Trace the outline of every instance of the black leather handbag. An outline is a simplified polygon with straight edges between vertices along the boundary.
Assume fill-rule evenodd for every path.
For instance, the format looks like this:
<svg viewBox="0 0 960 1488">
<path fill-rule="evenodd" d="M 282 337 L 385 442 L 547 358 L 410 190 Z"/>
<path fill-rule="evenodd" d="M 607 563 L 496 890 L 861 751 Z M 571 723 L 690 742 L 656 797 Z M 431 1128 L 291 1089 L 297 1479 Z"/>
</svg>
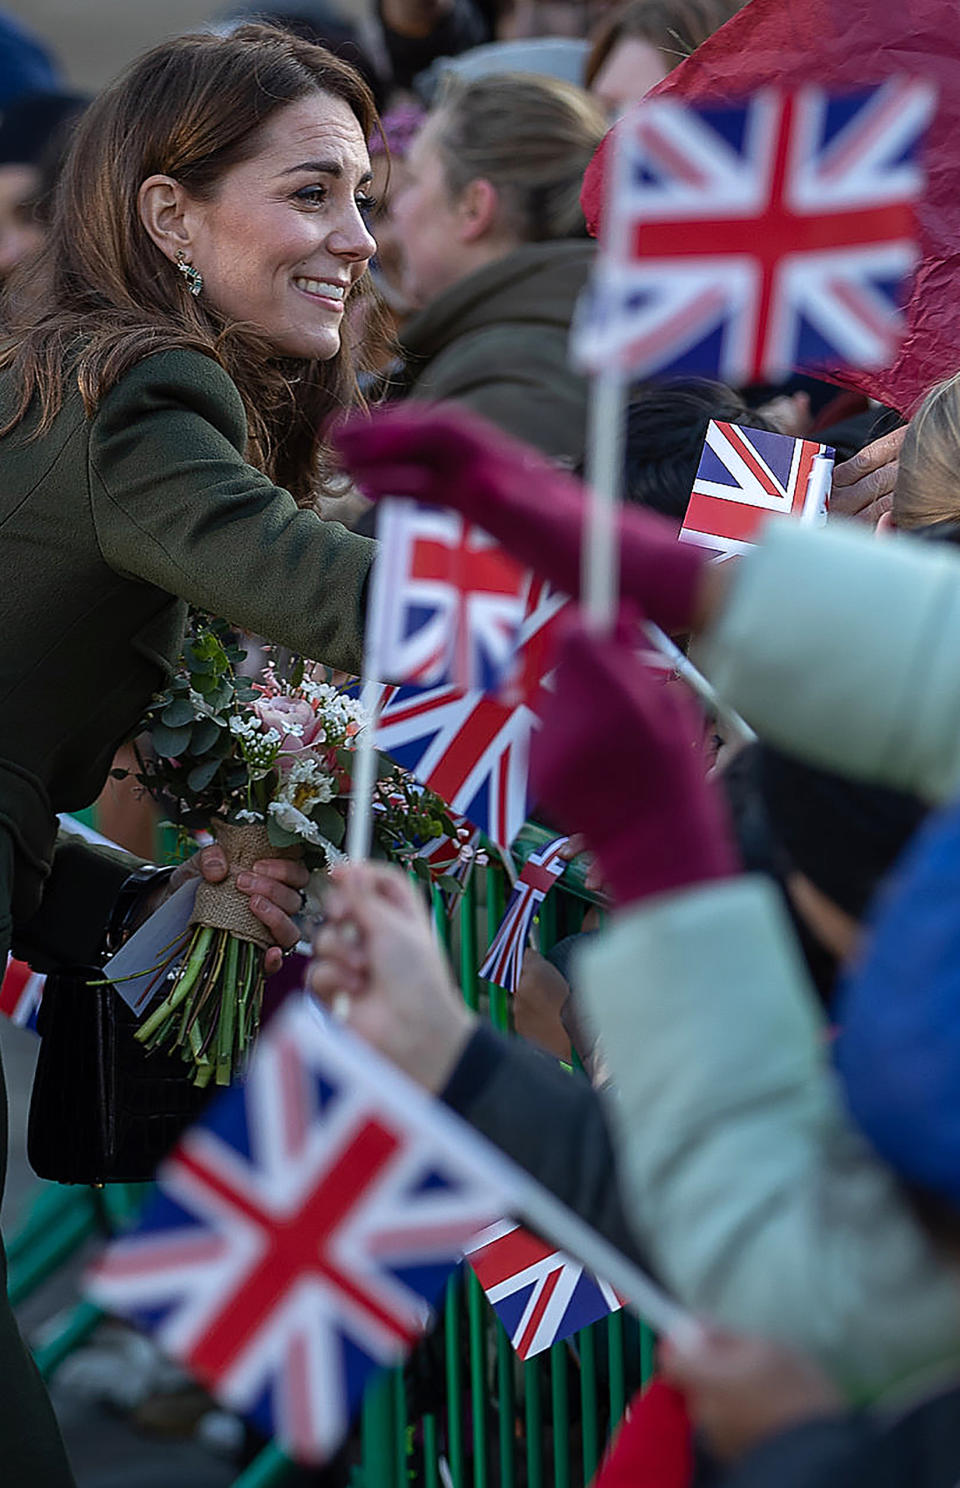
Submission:
<svg viewBox="0 0 960 1488">
<path fill-rule="evenodd" d="M 187 1065 L 178 1057 L 157 1051 L 148 1053 L 134 1036 L 139 1022 L 111 985 L 92 985 L 103 973 L 92 968 L 47 975 L 38 1018 L 41 1043 L 30 1103 L 27 1150 L 30 1163 L 39 1177 L 62 1183 L 93 1184 L 146 1181 L 186 1127 L 200 1114 L 214 1092 L 194 1086 Z"/>
</svg>

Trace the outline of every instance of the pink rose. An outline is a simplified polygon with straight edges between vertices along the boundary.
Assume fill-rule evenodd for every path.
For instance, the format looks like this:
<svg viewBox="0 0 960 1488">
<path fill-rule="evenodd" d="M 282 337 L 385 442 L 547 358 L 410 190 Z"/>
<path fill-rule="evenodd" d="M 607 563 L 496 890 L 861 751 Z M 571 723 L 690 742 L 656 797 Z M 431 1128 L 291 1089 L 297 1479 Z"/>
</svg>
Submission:
<svg viewBox="0 0 960 1488">
<path fill-rule="evenodd" d="M 264 733 L 273 727 L 281 736 L 281 751 L 288 756 L 286 763 L 293 763 L 289 756 L 297 754 L 319 742 L 324 742 L 324 721 L 317 716 L 309 703 L 304 700 L 279 696 L 269 698 L 263 697 L 254 704 L 254 710 L 260 720 Z"/>
</svg>

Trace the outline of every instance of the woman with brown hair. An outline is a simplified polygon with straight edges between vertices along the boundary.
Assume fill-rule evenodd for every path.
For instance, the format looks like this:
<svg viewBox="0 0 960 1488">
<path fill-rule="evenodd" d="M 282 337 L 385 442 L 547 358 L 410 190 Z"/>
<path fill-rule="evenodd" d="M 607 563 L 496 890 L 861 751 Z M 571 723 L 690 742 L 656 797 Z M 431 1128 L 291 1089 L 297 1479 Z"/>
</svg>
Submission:
<svg viewBox="0 0 960 1488">
<path fill-rule="evenodd" d="M 595 33 L 585 72 L 585 85 L 614 120 L 640 99 L 744 6 L 745 0 L 631 0 L 612 14 Z"/>
<path fill-rule="evenodd" d="M 82 807 L 98 795 L 118 744 L 132 733 L 180 648 L 188 603 L 316 659 L 358 672 L 361 663 L 363 593 L 374 544 L 318 517 L 311 508 L 324 483 L 324 423 L 355 398 L 354 376 L 341 328 L 375 245 L 366 225 L 369 136 L 378 124 L 371 94 L 355 70 L 321 48 L 274 29 L 247 25 L 227 37 L 187 35 L 150 51 L 92 104 L 77 129 L 57 192 L 48 245 L 14 297 L 13 332 L 0 349 L 0 548 L 4 566 L 0 674 L 0 966 L 11 943 L 45 964 L 90 962 L 128 869 L 87 853 L 54 852 L 58 812 Z M 0 1452 L 5 1482 L 63 1486 L 72 1481 L 52 1415 L 5 1302 L 0 1307 Z"/>
</svg>

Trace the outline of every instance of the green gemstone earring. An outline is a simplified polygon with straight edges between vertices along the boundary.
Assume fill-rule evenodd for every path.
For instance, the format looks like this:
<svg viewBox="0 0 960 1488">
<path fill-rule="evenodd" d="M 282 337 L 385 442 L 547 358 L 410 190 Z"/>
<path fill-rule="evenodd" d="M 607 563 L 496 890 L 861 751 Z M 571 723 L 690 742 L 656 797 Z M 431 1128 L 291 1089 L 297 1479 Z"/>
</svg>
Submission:
<svg viewBox="0 0 960 1488">
<path fill-rule="evenodd" d="M 203 278 L 201 272 L 188 262 L 183 252 L 178 250 L 176 257 L 176 264 L 178 271 L 183 275 L 189 293 L 195 297 L 200 295 L 203 285 Z"/>
</svg>

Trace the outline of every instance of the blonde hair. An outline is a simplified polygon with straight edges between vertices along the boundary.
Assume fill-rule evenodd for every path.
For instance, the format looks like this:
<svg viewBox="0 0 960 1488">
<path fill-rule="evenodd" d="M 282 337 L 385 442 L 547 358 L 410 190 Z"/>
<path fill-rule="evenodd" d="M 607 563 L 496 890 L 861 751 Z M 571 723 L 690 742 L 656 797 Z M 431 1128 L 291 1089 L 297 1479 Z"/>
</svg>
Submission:
<svg viewBox="0 0 960 1488">
<path fill-rule="evenodd" d="M 911 420 L 900 452 L 898 474 L 893 495 L 892 514 L 896 527 L 907 530 L 926 527 L 942 521 L 960 520 L 960 373 L 930 389 Z"/>
<path fill-rule="evenodd" d="M 522 242 L 539 242 L 587 235 L 579 198 L 584 172 L 608 127 L 604 114 L 591 97 L 575 85 L 547 77 L 518 73 L 480 78 L 467 82 L 454 78 L 447 83 L 431 115 L 432 137 L 442 159 L 447 189 L 457 199 L 473 179 L 486 179 L 497 189 L 505 226 Z"/>
</svg>

